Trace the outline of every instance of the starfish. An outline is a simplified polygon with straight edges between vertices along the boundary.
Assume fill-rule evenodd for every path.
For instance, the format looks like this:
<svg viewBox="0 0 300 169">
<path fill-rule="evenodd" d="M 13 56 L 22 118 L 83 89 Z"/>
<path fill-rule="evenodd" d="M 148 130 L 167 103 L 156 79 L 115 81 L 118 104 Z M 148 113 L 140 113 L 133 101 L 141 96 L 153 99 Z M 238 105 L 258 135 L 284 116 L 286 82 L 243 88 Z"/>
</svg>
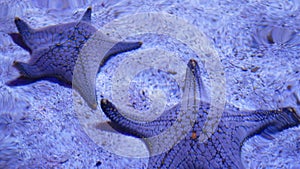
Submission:
<svg viewBox="0 0 300 169">
<path fill-rule="evenodd" d="M 275 110 L 242 111 L 233 106 L 227 106 L 222 115 L 219 123 L 213 123 L 210 125 L 218 125 L 215 131 L 210 133 L 203 129 L 206 120 L 213 120 L 208 118 L 208 113 L 211 105 L 204 101 L 202 92 L 204 89 L 200 74 L 200 70 L 197 62 L 192 59 L 188 64 L 182 101 L 172 108 L 162 113 L 162 115 L 153 121 L 142 122 L 126 118 L 122 115 L 122 111 L 117 108 L 114 104 L 106 99 L 101 99 L 101 107 L 103 111 L 110 120 L 109 125 L 120 133 L 142 139 L 145 143 L 150 153 L 148 168 L 177 168 L 181 169 L 218 168 L 225 168 L 240 169 L 244 168 L 241 159 L 241 147 L 246 140 L 255 135 L 259 134 L 267 139 L 273 139 L 272 134 L 300 124 L 300 117 L 293 107 L 286 107 Z M 148 139 L 167 131 L 173 125 L 174 128 L 169 135 L 164 136 L 160 141 L 152 141 L 155 139 Z M 157 153 L 161 149 L 165 149 L 167 144 L 171 144 L 169 149 L 161 153 Z M 204 136 L 208 136 L 206 140 L 200 139 Z M 178 141 L 171 142 L 172 138 Z M 189 129 L 188 125 L 191 125 Z"/>
<path fill-rule="evenodd" d="M 17 17 L 15 19 L 15 23 L 19 33 L 9 33 L 13 41 L 18 45 L 30 53 L 31 57 L 27 64 L 19 61 L 14 61 L 13 66 L 19 71 L 20 75 L 17 79 L 5 83 L 10 86 L 16 86 L 28 84 L 41 80 L 46 80 L 58 83 L 67 87 L 72 87 L 72 81 L 73 71 L 81 49 L 93 34 L 97 33 L 97 29 L 91 25 L 91 14 L 92 10 L 90 6 L 84 14 L 79 22 L 74 22 L 62 24 L 54 25 L 38 29 L 33 29 L 24 21 Z M 111 56 L 124 52 L 139 48 L 142 44 L 141 42 L 116 42 L 103 34 L 101 40 L 106 41 L 114 42 L 115 44 L 105 55 L 99 66 L 103 66 L 110 57 Z M 87 97 L 81 92 L 86 90 L 79 88 L 78 91 L 87 102 L 90 107 L 95 108 L 95 103 L 89 102 Z M 82 75 L 90 73 L 82 71 Z"/>
</svg>

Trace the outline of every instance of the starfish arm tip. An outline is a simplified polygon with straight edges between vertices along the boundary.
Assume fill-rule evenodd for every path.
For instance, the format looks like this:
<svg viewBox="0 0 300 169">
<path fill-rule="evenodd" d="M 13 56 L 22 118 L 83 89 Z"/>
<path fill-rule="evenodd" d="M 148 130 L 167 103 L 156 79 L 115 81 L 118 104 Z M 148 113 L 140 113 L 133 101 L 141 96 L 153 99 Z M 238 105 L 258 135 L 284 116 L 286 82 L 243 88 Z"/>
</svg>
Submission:
<svg viewBox="0 0 300 169">
<path fill-rule="evenodd" d="M 22 20 L 18 17 L 14 17 L 16 18 L 13 20 L 17 21 L 21 21 Z"/>
<path fill-rule="evenodd" d="M 93 7 L 89 6 L 83 15 L 81 19 L 81 21 L 90 22 L 91 22 L 91 18 L 92 8 Z"/>
</svg>

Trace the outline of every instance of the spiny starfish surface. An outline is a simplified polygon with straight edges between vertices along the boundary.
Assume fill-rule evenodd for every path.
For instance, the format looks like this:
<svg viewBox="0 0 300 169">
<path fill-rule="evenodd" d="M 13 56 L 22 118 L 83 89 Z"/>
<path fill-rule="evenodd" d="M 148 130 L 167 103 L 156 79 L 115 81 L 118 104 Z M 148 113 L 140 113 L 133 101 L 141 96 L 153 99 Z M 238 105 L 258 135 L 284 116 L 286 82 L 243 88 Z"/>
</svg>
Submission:
<svg viewBox="0 0 300 169">
<path fill-rule="evenodd" d="M 124 117 L 114 104 L 105 99 L 101 100 L 101 108 L 111 121 L 109 124 L 116 130 L 124 134 L 140 138 L 144 141 L 148 148 L 150 155 L 148 166 L 149 169 L 157 168 L 172 169 L 198 169 L 202 168 L 209 169 L 219 169 L 223 168 L 240 169 L 244 168 L 241 159 L 241 147 L 246 140 L 256 134 L 262 134 L 265 138 L 272 139 L 271 134 L 300 124 L 300 117 L 294 109 L 290 107 L 281 108 L 274 110 L 242 111 L 232 106 L 224 111 L 219 122 L 216 120 L 210 126 L 217 125 L 216 131 L 210 134 L 204 130 L 205 121 L 214 120 L 208 117 L 208 113 L 211 105 L 203 101 L 202 96 L 203 86 L 200 75 L 200 70 L 195 60 L 190 60 L 188 64 L 182 102 L 169 110 L 165 111 L 162 115 L 153 121 L 141 122 Z M 170 134 L 160 138 L 162 138 L 159 143 L 147 138 L 156 136 L 168 130 L 173 125 L 173 129 Z M 160 149 L 164 149 L 167 144 L 172 144 L 166 152 L 158 153 Z M 178 141 L 173 143 L 170 140 L 178 138 Z M 200 140 L 207 134 L 207 140 Z M 186 127 L 191 124 L 190 128 Z"/>
<path fill-rule="evenodd" d="M 15 43 L 30 53 L 31 57 L 27 64 L 19 61 L 14 61 L 13 66 L 19 70 L 20 77 L 7 83 L 7 85 L 12 86 L 22 85 L 32 83 L 38 80 L 48 80 L 53 82 L 57 82 L 71 88 L 74 68 L 81 49 L 89 39 L 97 30 L 96 28 L 91 25 L 91 7 L 89 7 L 79 22 L 74 22 L 50 26 L 38 29 L 33 29 L 24 21 L 17 17 L 15 19 L 15 23 L 19 33 L 11 33 L 9 34 Z M 106 54 L 100 66 L 113 55 L 135 49 L 139 48 L 142 44 L 141 42 L 115 42 L 115 44 Z M 87 97 L 95 97 L 93 96 L 86 96 L 80 91 L 86 91 L 83 89 L 77 89 L 82 96 L 88 103 L 90 107 L 95 108 L 96 103 L 89 102 Z M 105 35 L 102 35 L 104 41 L 114 41 Z M 83 74 L 87 74 L 90 72 L 79 72 Z M 101 49 L 101 46 L 97 47 Z"/>
</svg>

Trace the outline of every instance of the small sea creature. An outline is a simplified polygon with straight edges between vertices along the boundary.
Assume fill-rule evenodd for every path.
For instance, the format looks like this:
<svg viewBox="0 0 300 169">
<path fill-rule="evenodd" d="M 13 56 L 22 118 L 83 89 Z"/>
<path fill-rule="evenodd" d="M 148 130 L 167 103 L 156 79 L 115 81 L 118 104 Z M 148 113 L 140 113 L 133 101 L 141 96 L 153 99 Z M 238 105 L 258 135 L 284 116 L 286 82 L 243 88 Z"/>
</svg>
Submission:
<svg viewBox="0 0 300 169">
<path fill-rule="evenodd" d="M 16 61 L 14 61 L 13 66 L 18 69 L 20 76 L 16 79 L 6 83 L 8 86 L 15 86 L 29 84 L 39 80 L 46 80 L 58 83 L 71 88 L 72 82 L 73 70 L 82 47 L 97 30 L 96 28 L 91 25 L 91 7 L 89 7 L 84 14 L 79 22 L 74 22 L 50 26 L 38 29 L 33 29 L 24 21 L 17 17 L 15 19 L 15 23 L 19 33 L 11 33 L 9 34 L 15 43 L 30 53 L 31 57 L 27 63 Z M 105 64 L 105 63 L 111 56 L 138 48 L 143 44 L 140 42 L 116 42 L 114 46 L 107 52 L 99 67 Z M 104 35 L 102 41 L 114 41 L 107 36 Z M 87 103 L 90 107 L 95 108 L 95 103 Z M 87 74 L 90 72 L 79 72 L 83 74 Z M 76 89 L 80 91 L 85 91 L 80 89 Z"/>
<path fill-rule="evenodd" d="M 276 44 L 280 45 L 290 43 L 294 43 L 293 40 L 296 36 L 296 32 L 290 29 L 282 27 L 268 26 L 259 29 L 255 32 L 254 39 L 256 43 L 264 45 Z"/>
<path fill-rule="evenodd" d="M 120 133 L 142 139 L 147 146 L 150 154 L 148 169 L 169 169 L 173 168 L 180 169 L 197 169 L 202 168 L 206 169 L 217 168 L 223 168 L 240 169 L 244 168 L 241 159 L 241 148 L 244 142 L 251 137 L 257 134 L 261 134 L 265 139 L 273 139 L 272 134 L 300 124 L 300 116 L 293 107 L 280 108 L 275 110 L 242 111 L 233 106 L 228 106 L 223 113 L 219 122 L 210 117 L 208 113 L 213 105 L 208 104 L 202 99 L 203 95 L 202 91 L 204 90 L 202 81 L 200 75 L 200 71 L 198 64 L 195 60 L 189 60 L 182 100 L 181 103 L 170 109 L 165 111 L 162 115 L 153 121 L 145 122 L 141 122 L 124 117 L 122 111 L 118 109 L 115 105 L 106 99 L 101 99 L 101 107 L 106 116 L 111 120 L 108 124 Z M 174 126 L 169 136 L 161 137 L 161 142 L 154 142 L 149 138 L 158 136 L 167 131 Z M 217 125 L 215 132 L 211 133 L 203 128 L 206 124 L 213 129 L 213 125 Z M 159 154 L 154 152 L 159 152 L 160 149 L 164 149 L 168 145 L 170 149 Z M 177 139 L 178 142 L 173 143 L 168 140 Z M 208 140 L 200 141 L 203 137 L 207 136 Z M 184 123 L 187 119 L 188 123 Z M 190 129 L 187 125 L 191 125 Z"/>
</svg>

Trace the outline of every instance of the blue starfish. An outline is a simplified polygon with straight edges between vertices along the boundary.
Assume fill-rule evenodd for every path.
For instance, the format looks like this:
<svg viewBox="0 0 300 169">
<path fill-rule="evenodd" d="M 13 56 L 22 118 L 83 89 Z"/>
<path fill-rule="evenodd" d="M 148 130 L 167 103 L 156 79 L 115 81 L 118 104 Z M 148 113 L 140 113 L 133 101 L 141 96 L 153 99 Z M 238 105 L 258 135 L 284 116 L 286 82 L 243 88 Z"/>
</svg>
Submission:
<svg viewBox="0 0 300 169">
<path fill-rule="evenodd" d="M 101 107 L 103 111 L 110 120 L 109 124 L 116 130 L 124 134 L 140 138 L 145 142 L 151 155 L 149 161 L 148 168 L 167 168 L 171 169 L 175 168 L 184 169 L 188 168 L 193 169 L 205 168 L 209 169 L 214 168 L 225 168 L 240 169 L 244 168 L 241 159 L 241 147 L 246 140 L 255 135 L 259 134 L 268 139 L 272 139 L 271 134 L 300 124 L 300 116 L 296 112 L 294 108 L 288 107 L 274 110 L 241 111 L 237 108 L 232 106 L 224 111 L 219 124 L 211 124 L 218 125 L 216 131 L 205 141 L 201 143 L 198 139 L 203 135 L 208 134 L 203 129 L 206 120 L 208 120 L 208 114 L 211 105 L 204 102 L 202 96 L 203 86 L 198 65 L 195 60 L 190 60 L 188 66 L 183 94 L 183 100 L 187 99 L 187 101 L 177 105 L 171 109 L 164 112 L 160 117 L 153 121 L 149 122 L 139 122 L 123 117 L 115 105 L 106 99 L 101 99 Z M 184 136 L 178 139 L 179 142 L 171 145 L 171 149 L 160 154 L 155 154 L 159 149 L 163 149 L 166 143 L 154 142 L 147 138 L 159 135 L 176 123 L 179 123 L 179 127 L 172 132 L 169 139 L 167 136 L 163 142 L 171 143 L 167 141 L 172 137 Z M 185 131 L 186 126 L 182 122 L 190 117 L 190 121 L 195 120 L 190 130 Z M 193 111 L 189 113 L 177 113 L 183 111 Z M 201 99 L 197 100 L 198 95 Z"/>
<path fill-rule="evenodd" d="M 73 70 L 82 47 L 97 30 L 96 28 L 91 25 L 91 8 L 88 8 L 79 22 L 74 22 L 50 26 L 38 29 L 33 29 L 24 21 L 17 17 L 15 19 L 15 23 L 19 33 L 11 33 L 9 34 L 15 43 L 30 53 L 31 57 L 27 64 L 19 61 L 14 61 L 13 66 L 19 70 L 20 77 L 7 83 L 10 86 L 15 86 L 28 84 L 40 80 L 46 80 L 58 83 L 67 87 L 71 87 L 72 81 Z M 105 63 L 110 57 L 119 53 L 139 48 L 143 44 L 140 42 L 117 42 L 106 54 L 100 66 L 104 65 Z M 103 35 L 105 41 L 112 41 L 108 36 Z M 88 103 L 90 107 L 95 108 L 95 103 Z M 87 75 L 90 72 L 80 72 Z M 87 98 L 81 94 L 86 101 Z M 79 91 L 83 91 L 85 90 L 77 89 Z"/>
</svg>

